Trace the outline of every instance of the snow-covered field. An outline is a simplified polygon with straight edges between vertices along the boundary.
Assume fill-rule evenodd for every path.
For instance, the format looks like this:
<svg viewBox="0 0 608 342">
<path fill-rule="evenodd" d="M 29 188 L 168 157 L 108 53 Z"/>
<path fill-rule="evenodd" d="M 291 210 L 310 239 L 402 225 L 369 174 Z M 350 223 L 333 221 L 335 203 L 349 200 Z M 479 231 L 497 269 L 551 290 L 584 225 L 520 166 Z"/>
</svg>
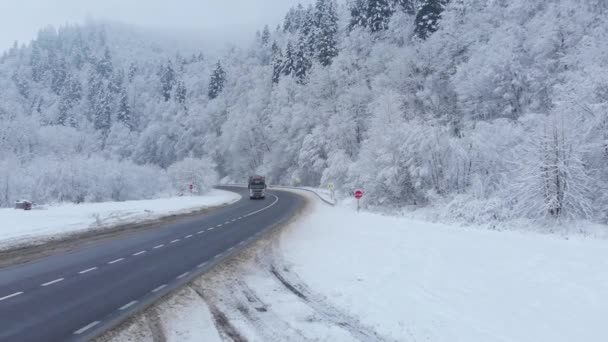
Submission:
<svg viewBox="0 0 608 342">
<path fill-rule="evenodd" d="M 0 209 L 0 248 L 47 239 L 52 237 L 81 232 L 86 230 L 103 228 L 121 224 L 135 223 L 155 219 L 174 214 L 181 214 L 237 201 L 241 197 L 235 193 L 219 190 L 214 190 L 202 196 L 188 196 L 136 201 L 76 204 L 65 204 L 42 207 L 29 211 L 10 209 Z"/>
<path fill-rule="evenodd" d="M 348 204 L 330 208 L 316 200 L 313 211 L 282 232 L 259 242 L 253 249 L 210 272 L 156 308 L 161 318 L 143 317 L 158 324 L 139 323 L 145 333 L 129 326 L 141 336 L 151 335 L 150 327 L 169 341 L 194 340 L 215 341 L 237 335 L 251 341 L 352 341 L 602 341 L 608 340 L 608 326 L 604 323 L 608 314 L 608 242 L 604 240 L 582 239 L 511 231 L 499 232 L 478 228 L 463 228 L 355 211 Z M 129 340 L 124 330 L 117 341 Z"/>
<path fill-rule="evenodd" d="M 608 326 L 604 322 L 608 315 L 608 242 L 604 240 L 566 239 L 554 236 L 515 232 L 499 232 L 469 228 L 454 228 L 444 225 L 357 212 L 345 207 L 333 208 L 319 206 L 315 212 L 282 238 L 280 246 L 285 259 L 307 285 L 327 297 L 338 307 L 358 317 L 382 334 L 399 340 L 442 341 L 608 341 Z"/>
</svg>

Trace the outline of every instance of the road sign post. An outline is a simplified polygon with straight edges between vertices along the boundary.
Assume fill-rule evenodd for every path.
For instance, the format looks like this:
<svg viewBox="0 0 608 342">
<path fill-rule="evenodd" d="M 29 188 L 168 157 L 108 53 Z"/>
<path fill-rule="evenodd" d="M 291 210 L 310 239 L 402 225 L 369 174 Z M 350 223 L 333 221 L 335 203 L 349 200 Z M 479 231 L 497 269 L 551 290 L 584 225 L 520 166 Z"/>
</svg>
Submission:
<svg viewBox="0 0 608 342">
<path fill-rule="evenodd" d="M 189 185 L 190 194 L 193 195 L 193 193 L 194 185 L 192 184 Z"/>
<path fill-rule="evenodd" d="M 364 196 L 364 192 L 363 191 L 358 189 L 359 190 L 355 190 L 354 195 L 357 200 L 357 210 L 359 213 L 360 209 L 360 201 L 363 197 Z"/>
</svg>

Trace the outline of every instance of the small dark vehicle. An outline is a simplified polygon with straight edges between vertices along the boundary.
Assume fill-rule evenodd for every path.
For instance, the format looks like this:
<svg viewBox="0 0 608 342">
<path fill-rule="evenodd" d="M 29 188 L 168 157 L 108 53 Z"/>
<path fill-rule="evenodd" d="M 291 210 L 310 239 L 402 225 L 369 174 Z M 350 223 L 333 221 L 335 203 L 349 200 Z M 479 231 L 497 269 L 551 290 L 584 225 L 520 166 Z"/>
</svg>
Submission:
<svg viewBox="0 0 608 342">
<path fill-rule="evenodd" d="M 15 202 L 15 209 L 19 209 L 28 211 L 31 210 L 32 210 L 33 203 L 31 201 L 25 200 L 20 200 Z"/>
<path fill-rule="evenodd" d="M 267 187 L 265 177 L 261 176 L 251 176 L 248 183 L 249 195 L 250 199 L 265 199 L 266 191 Z"/>
</svg>

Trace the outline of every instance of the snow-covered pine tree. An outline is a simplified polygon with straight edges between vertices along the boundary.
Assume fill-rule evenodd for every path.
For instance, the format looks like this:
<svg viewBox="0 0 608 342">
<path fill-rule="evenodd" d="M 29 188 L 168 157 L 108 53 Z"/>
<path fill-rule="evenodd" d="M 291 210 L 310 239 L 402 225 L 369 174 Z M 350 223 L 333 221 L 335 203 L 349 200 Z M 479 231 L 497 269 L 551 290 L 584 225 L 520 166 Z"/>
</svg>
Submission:
<svg viewBox="0 0 608 342">
<path fill-rule="evenodd" d="M 439 21 L 440 21 L 442 13 L 450 0 L 423 0 L 419 7 L 415 22 L 415 34 L 421 39 L 426 39 L 433 33 L 438 30 Z"/>
<path fill-rule="evenodd" d="M 292 42 L 293 41 L 288 41 L 286 49 L 286 52 L 283 66 L 282 67 L 282 73 L 286 76 L 292 75 L 295 72 L 296 68 L 296 64 L 297 52 Z"/>
<path fill-rule="evenodd" d="M 89 107 L 90 116 L 93 123 L 93 127 L 97 130 L 107 132 L 111 126 L 111 116 L 114 102 L 112 87 L 110 79 L 112 75 L 107 73 L 110 72 L 112 64 L 106 57 L 110 57 L 107 52 L 102 60 L 97 61 L 95 68 L 91 70 L 89 74 L 87 98 Z M 106 52 L 110 51 L 106 49 Z"/>
<path fill-rule="evenodd" d="M 288 11 L 285 17 L 282 28 L 284 33 L 285 32 L 294 33 L 296 29 L 294 21 L 295 21 L 295 8 L 291 7 Z"/>
<path fill-rule="evenodd" d="M 394 0 L 395 6 L 396 9 L 400 9 L 401 10 L 407 14 L 411 15 L 415 15 L 417 11 L 418 2 L 422 1 L 420 0 Z"/>
<path fill-rule="evenodd" d="M 305 9 L 300 35 L 299 46 L 302 41 L 304 44 L 305 54 L 308 56 L 315 56 L 317 52 L 316 49 L 316 44 L 318 37 L 319 33 L 319 29 L 315 14 L 315 9 L 311 4 Z"/>
<path fill-rule="evenodd" d="M 127 91 L 124 80 L 124 72 L 120 72 L 115 82 L 116 92 L 118 99 L 116 115 L 116 120 L 124 125 L 129 129 L 133 129 L 132 111 L 129 102 L 128 92 Z"/>
<path fill-rule="evenodd" d="M 114 69 L 113 66 L 111 53 L 108 47 L 106 47 L 104 51 L 104 54 L 102 58 L 96 64 L 96 70 L 98 75 L 107 80 L 108 80 L 112 77 Z"/>
<path fill-rule="evenodd" d="M 354 0 L 349 3 L 350 15 L 349 29 L 352 30 L 358 27 L 367 27 L 368 23 L 367 16 L 367 0 Z"/>
<path fill-rule="evenodd" d="M 393 13 L 394 12 L 390 0 L 367 0 L 367 11 L 366 15 L 371 32 L 376 32 L 385 30 L 388 28 L 388 24 Z"/>
<path fill-rule="evenodd" d="M 97 92 L 93 115 L 93 120 L 94 128 L 105 133 L 110 129 L 112 122 L 111 117 L 113 109 L 113 100 L 111 92 L 106 85 L 102 82 Z"/>
<path fill-rule="evenodd" d="M 211 76 L 209 87 L 208 96 L 210 99 L 214 99 L 218 97 L 221 92 L 223 91 L 226 79 L 226 73 L 223 68 L 220 61 L 218 61 L 214 70 Z"/>
<path fill-rule="evenodd" d="M 286 15 L 283 26 L 283 32 L 295 33 L 301 30 L 305 14 L 305 9 L 301 3 L 294 8 L 293 6 Z"/>
<path fill-rule="evenodd" d="M 281 75 L 283 68 L 283 55 L 281 50 L 276 41 L 274 41 L 272 45 L 272 58 L 271 63 L 273 72 L 272 75 L 272 80 L 273 84 L 278 84 L 280 80 Z"/>
<path fill-rule="evenodd" d="M 185 107 L 186 102 L 187 98 L 187 89 L 184 81 L 180 79 L 177 82 L 175 90 L 175 100 L 181 105 Z"/>
<path fill-rule="evenodd" d="M 44 58 L 42 49 L 37 41 L 32 42 L 30 59 L 29 64 L 31 68 L 32 72 L 32 77 L 35 82 L 41 82 L 43 79 L 47 69 L 46 63 Z"/>
<path fill-rule="evenodd" d="M 67 77 L 67 67 L 65 59 L 62 57 L 56 57 L 55 65 L 52 66 L 51 75 L 51 89 L 56 95 L 60 95 L 65 85 Z"/>
<path fill-rule="evenodd" d="M 338 31 L 338 23 L 337 4 L 335 0 L 317 0 L 315 8 L 315 16 L 317 24 L 317 36 L 315 42 L 315 49 L 317 58 L 321 64 L 321 65 L 326 66 L 330 65 L 334 57 L 338 55 L 337 37 Z"/>
<path fill-rule="evenodd" d="M 263 30 L 261 34 L 261 44 L 262 46 L 266 46 L 269 44 L 271 36 L 270 30 L 268 26 L 269 25 L 266 25 Z"/>
<path fill-rule="evenodd" d="M 311 58 L 310 60 L 308 45 L 306 44 L 305 37 L 301 36 L 298 43 L 298 47 L 295 58 L 295 71 L 294 76 L 296 77 L 298 84 L 306 84 L 307 80 L 307 76 L 308 72 L 312 65 Z"/>
<path fill-rule="evenodd" d="M 82 87 L 80 83 L 76 77 L 72 75 L 68 75 L 66 79 L 65 85 L 60 95 L 59 104 L 59 113 L 57 121 L 57 124 L 66 126 L 69 125 L 73 126 L 76 124 L 76 120 L 72 115 L 72 109 L 81 101 L 82 97 Z"/>
<path fill-rule="evenodd" d="M 168 60 L 166 66 L 161 66 L 160 77 L 162 95 L 163 95 L 165 101 L 169 101 L 171 98 L 172 92 L 175 85 L 176 79 L 176 73 L 171 60 Z"/>
</svg>

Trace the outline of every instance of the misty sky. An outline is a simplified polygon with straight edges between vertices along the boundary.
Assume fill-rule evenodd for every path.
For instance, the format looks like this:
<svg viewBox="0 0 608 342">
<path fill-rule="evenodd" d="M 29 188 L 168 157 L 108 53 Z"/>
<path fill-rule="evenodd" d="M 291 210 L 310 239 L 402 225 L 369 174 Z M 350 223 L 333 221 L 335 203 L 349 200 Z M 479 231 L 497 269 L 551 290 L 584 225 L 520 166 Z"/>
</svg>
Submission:
<svg viewBox="0 0 608 342">
<path fill-rule="evenodd" d="M 26 43 L 33 39 L 39 29 L 50 24 L 58 26 L 68 23 L 72 24 L 81 23 L 87 18 L 113 20 L 140 26 L 149 26 L 157 28 L 193 29 L 206 34 L 213 32 L 224 32 L 228 41 L 242 41 L 253 36 L 255 30 L 267 23 L 274 26 L 281 22 L 287 10 L 296 3 L 311 3 L 313 0 L 0 0 L 0 51 L 6 50 L 16 39 L 21 43 Z"/>
</svg>

